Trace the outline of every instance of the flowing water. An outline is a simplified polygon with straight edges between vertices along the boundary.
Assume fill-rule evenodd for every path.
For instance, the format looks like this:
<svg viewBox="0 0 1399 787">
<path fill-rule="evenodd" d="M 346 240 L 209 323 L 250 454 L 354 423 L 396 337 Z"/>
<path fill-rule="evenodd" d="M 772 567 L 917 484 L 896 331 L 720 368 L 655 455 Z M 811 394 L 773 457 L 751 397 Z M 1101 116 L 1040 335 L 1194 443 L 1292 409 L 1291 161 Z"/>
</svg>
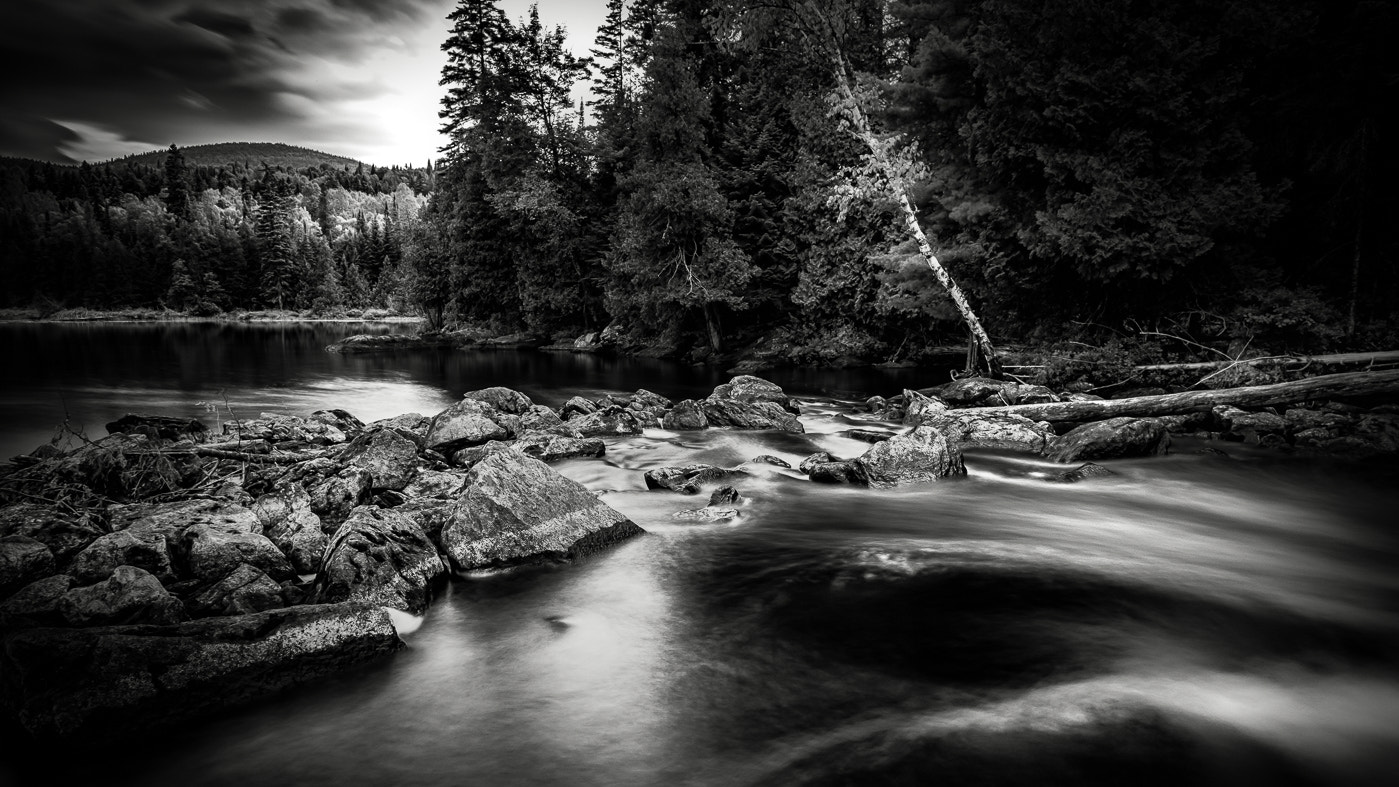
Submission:
<svg viewBox="0 0 1399 787">
<path fill-rule="evenodd" d="M 26 784 L 238 785 L 1085 784 L 1393 784 L 1399 771 L 1399 550 L 1393 469 L 1302 460 L 1230 444 L 1225 458 L 1183 439 L 1168 457 L 1111 462 L 1118 476 L 1065 486 L 1043 480 L 1056 465 L 997 451 L 967 454 L 968 477 L 889 492 L 815 485 L 794 471 L 756 463 L 735 483 L 746 500 L 732 524 L 691 524 L 670 516 L 705 499 L 644 490 L 644 469 L 692 461 L 731 466 L 765 453 L 796 462 L 817 449 L 848 457 L 868 447 L 840 434 L 853 425 L 894 428 L 859 420 L 848 400 L 938 381 L 868 372 L 775 378 L 802 399 L 805 434 L 660 431 L 609 439 L 606 458 L 557 464 L 650 533 L 573 565 L 455 577 L 421 620 L 404 621 L 405 650 L 389 660 L 115 751 L 14 756 L 10 780 Z M 295 412 L 340 405 L 368 420 L 407 410 L 434 412 L 470 388 L 507 384 L 555 406 L 572 394 L 647 388 L 677 398 L 706 392 L 724 374 L 657 363 L 510 351 L 399 354 L 356 359 L 316 354 L 344 326 L 92 326 L 52 356 L 82 362 L 84 348 L 150 347 L 175 360 L 164 372 L 136 365 L 151 349 L 5 386 L 0 423 L 9 442 L 23 430 L 28 408 L 61 390 L 67 403 L 95 423 L 129 410 L 194 410 L 221 390 L 234 408 Z M 70 326 L 23 326 L 60 335 Z"/>
</svg>

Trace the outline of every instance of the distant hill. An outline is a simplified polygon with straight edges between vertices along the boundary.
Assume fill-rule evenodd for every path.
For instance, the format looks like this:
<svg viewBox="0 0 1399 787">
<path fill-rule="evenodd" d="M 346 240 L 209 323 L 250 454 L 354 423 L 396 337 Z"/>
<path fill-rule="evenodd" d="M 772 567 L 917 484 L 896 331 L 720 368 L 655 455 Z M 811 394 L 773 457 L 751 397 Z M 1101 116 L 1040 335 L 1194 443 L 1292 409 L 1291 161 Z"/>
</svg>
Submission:
<svg viewBox="0 0 1399 787">
<path fill-rule="evenodd" d="M 257 167 L 264 162 L 270 166 L 300 170 L 307 167 L 326 166 L 335 168 L 356 167 L 360 162 L 349 158 L 282 143 L 265 143 L 232 142 L 189 146 L 179 148 L 189 166 L 220 166 L 247 163 Z M 113 165 L 132 164 L 151 166 L 162 166 L 168 152 L 168 148 L 129 156 L 106 162 Z"/>
</svg>

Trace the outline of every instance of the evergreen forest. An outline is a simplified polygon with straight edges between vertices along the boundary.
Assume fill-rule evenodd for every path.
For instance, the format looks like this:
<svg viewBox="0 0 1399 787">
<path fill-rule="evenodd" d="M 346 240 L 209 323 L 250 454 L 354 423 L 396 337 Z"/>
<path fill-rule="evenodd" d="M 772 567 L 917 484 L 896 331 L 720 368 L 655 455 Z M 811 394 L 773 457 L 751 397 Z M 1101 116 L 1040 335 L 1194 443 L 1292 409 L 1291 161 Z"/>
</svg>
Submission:
<svg viewBox="0 0 1399 787">
<path fill-rule="evenodd" d="M 611 0 L 590 52 L 576 54 L 538 12 L 511 20 L 493 0 L 459 0 L 448 19 L 441 119 L 448 146 L 424 169 L 249 159 L 242 164 L 190 164 L 174 145 L 158 163 L 148 158 L 66 168 L 13 160 L 0 163 L 0 305 L 164 306 L 197 314 L 256 308 L 312 310 L 382 308 L 424 314 L 432 330 L 456 324 L 559 341 L 605 329 L 625 346 L 695 361 L 762 353 L 797 362 L 917 361 L 928 348 L 966 343 L 967 327 L 911 228 L 921 229 L 932 253 L 998 343 L 1153 337 L 1269 352 L 1389 348 L 1399 342 L 1395 175 L 1396 7 L 1380 0 L 764 0 Z"/>
</svg>

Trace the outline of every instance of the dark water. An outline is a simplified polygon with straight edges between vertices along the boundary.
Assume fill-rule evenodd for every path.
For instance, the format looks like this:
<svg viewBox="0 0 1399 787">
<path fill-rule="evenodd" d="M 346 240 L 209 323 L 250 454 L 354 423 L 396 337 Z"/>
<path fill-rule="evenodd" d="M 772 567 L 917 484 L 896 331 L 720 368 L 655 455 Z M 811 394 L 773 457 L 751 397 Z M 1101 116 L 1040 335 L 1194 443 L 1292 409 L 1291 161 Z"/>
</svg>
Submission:
<svg viewBox="0 0 1399 787">
<path fill-rule="evenodd" d="M 971 453 L 968 479 L 883 492 L 813 485 L 793 472 L 760 465 L 737 485 L 748 500 L 735 524 L 686 525 L 670 515 L 704 500 L 645 490 L 640 473 L 646 468 L 693 461 L 730 465 L 767 452 L 794 462 L 815 449 L 852 456 L 866 447 L 837 434 L 857 422 L 838 400 L 814 397 L 804 402 L 805 436 L 723 432 L 649 434 L 611 439 L 606 458 L 558 465 L 651 533 L 577 565 L 456 578 L 423 619 L 403 625 L 408 650 L 388 661 L 117 752 L 85 751 L 14 771 L 19 783 L 278 785 L 1027 784 L 1393 784 L 1399 769 L 1399 543 L 1392 472 L 1292 459 L 1230 445 L 1231 459 L 1195 453 L 1203 444 L 1183 441 L 1165 458 L 1114 462 L 1119 476 L 1071 486 L 1045 483 L 1046 463 L 1007 454 Z M 573 391 L 650 389 L 678 397 L 712 386 L 710 373 L 661 365 L 521 354 L 339 359 L 286 349 L 297 329 L 228 338 L 261 346 L 268 368 L 201 337 L 225 361 L 207 364 L 188 393 L 159 375 L 123 377 L 117 392 L 183 403 L 219 384 L 253 399 L 257 386 L 282 382 L 276 400 L 302 410 L 337 402 L 369 418 L 408 408 L 431 412 L 467 388 L 506 383 L 552 403 Z M 879 392 L 882 380 L 812 376 L 793 391 Z M 55 373 L 42 385 L 94 389 L 112 381 L 95 376 L 76 384 Z M 181 344 L 154 331 L 124 341 Z"/>
</svg>

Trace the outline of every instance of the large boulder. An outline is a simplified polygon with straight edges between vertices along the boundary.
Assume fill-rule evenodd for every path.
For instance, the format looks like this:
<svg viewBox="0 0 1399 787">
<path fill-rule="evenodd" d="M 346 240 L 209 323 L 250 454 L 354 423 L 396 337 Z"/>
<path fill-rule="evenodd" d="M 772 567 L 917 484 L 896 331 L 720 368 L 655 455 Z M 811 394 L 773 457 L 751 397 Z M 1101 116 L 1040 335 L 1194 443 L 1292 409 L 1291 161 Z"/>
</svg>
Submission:
<svg viewBox="0 0 1399 787">
<path fill-rule="evenodd" d="M 566 559 L 587 554 L 645 532 L 624 516 L 601 502 L 585 487 L 556 473 L 544 463 L 512 451 L 485 458 L 470 471 L 466 491 L 453 505 L 441 535 L 442 546 L 457 566 L 466 569 Z"/>
<path fill-rule="evenodd" d="M 141 735 L 153 727 L 169 726 L 206 716 L 387 655 L 403 646 L 386 611 L 370 605 L 341 604 L 299 607 L 224 618 L 211 618 L 173 626 L 129 626 L 83 629 L 32 629 L 9 634 L 0 646 L 0 674 L 4 674 L 4 702 L 28 731 L 43 739 L 75 737 L 105 741 Z"/>
<path fill-rule="evenodd" d="M 75 557 L 66 571 L 82 583 L 87 584 L 107 579 L 119 566 L 134 566 L 152 574 L 160 581 L 167 582 L 173 580 L 175 575 L 169 543 L 165 533 L 158 530 L 137 528 L 120 530 L 103 536 L 95 541 Z"/>
<path fill-rule="evenodd" d="M 1128 417 L 1124 416 L 1079 426 L 1051 442 L 1047 456 L 1054 461 L 1065 463 L 1102 459 L 1160 455 L 1168 451 L 1170 444 L 1169 432 L 1158 419 Z"/>
<path fill-rule="evenodd" d="M 296 572 L 288 560 L 272 541 L 260 534 L 223 529 L 212 525 L 198 524 L 187 529 L 181 539 L 190 574 L 195 578 L 208 582 L 217 582 L 245 563 L 258 568 L 278 582 L 296 578 Z"/>
<path fill-rule="evenodd" d="M 537 431 L 552 431 L 559 430 L 558 433 L 574 436 L 575 432 L 571 427 L 566 427 L 563 420 L 557 412 L 547 406 L 539 405 L 534 405 L 520 415 L 520 432 Z"/>
<path fill-rule="evenodd" d="M 322 602 L 363 601 L 419 614 L 427 609 L 432 581 L 447 571 L 432 541 L 413 519 L 393 509 L 362 507 L 356 509 L 331 538 L 323 566 L 316 580 L 317 600 Z"/>
<path fill-rule="evenodd" d="M 838 461 L 834 456 L 824 450 L 810 455 L 801 461 L 798 466 L 799 471 L 809 475 L 814 467 L 821 464 Z"/>
<path fill-rule="evenodd" d="M 365 429 L 365 424 L 357 417 L 345 410 L 336 408 L 313 411 L 308 418 L 334 427 L 348 436 L 356 436 Z"/>
<path fill-rule="evenodd" d="M 361 468 L 370 473 L 372 490 L 403 490 L 418 470 L 418 447 L 415 442 L 391 429 L 380 429 L 363 433 L 349 444 L 338 459 L 347 466 Z"/>
<path fill-rule="evenodd" d="M 91 517 L 58 512 L 51 506 L 34 503 L 21 503 L 0 508 L 0 536 L 25 536 L 41 542 L 53 553 L 57 568 L 62 569 L 80 552 L 105 532 Z"/>
<path fill-rule="evenodd" d="M 173 548 L 186 529 L 197 524 L 205 524 L 224 529 L 246 532 L 260 532 L 263 528 L 256 513 L 241 504 L 227 500 L 206 498 L 197 498 L 160 504 L 137 503 L 112 506 L 108 511 L 111 528 L 114 532 L 126 530 L 163 533 Z"/>
<path fill-rule="evenodd" d="M 772 403 L 794 414 L 799 414 L 799 409 L 785 393 L 782 388 L 774 383 L 752 375 L 738 375 L 727 383 L 717 386 L 708 399 L 712 400 L 728 400 L 746 403 Z"/>
<path fill-rule="evenodd" d="M 824 462 L 815 462 L 808 466 L 807 472 L 810 480 L 818 483 L 864 485 L 868 485 L 868 479 L 865 474 L 863 465 L 854 460 L 839 460 Z"/>
<path fill-rule="evenodd" d="M 938 398 L 955 407 L 961 407 L 983 405 L 1002 405 L 1013 404 L 1014 392 L 1018 387 L 1017 383 L 978 377 L 969 377 L 956 380 L 940 388 Z"/>
<path fill-rule="evenodd" d="M 417 498 L 431 498 L 446 499 L 456 497 L 465 486 L 466 474 L 457 470 L 425 470 L 420 472 L 411 484 L 403 490 L 404 495 L 411 500 Z"/>
<path fill-rule="evenodd" d="M 801 433 L 804 429 L 797 416 L 777 403 L 762 400 L 750 402 L 736 399 L 711 397 L 699 403 L 708 424 L 712 427 L 726 427 L 749 430 L 766 430 L 770 429 Z"/>
<path fill-rule="evenodd" d="M 489 405 L 499 412 L 517 415 L 521 415 L 528 411 L 534 404 L 526 394 L 506 387 L 496 386 L 464 393 L 463 398 L 482 402 Z"/>
<path fill-rule="evenodd" d="M 491 405 L 475 399 L 463 399 L 435 416 L 425 436 L 426 447 L 446 455 L 466 447 L 482 444 L 491 440 L 504 440 L 511 436 L 510 431 L 499 422 L 500 412 Z"/>
<path fill-rule="evenodd" d="M 961 449 L 974 448 L 989 448 L 1043 454 L 1056 435 L 1047 424 L 1035 422 L 1023 416 L 1011 414 L 995 415 L 986 415 L 972 411 L 968 412 L 953 412 L 923 416 L 922 425 L 936 429 L 956 442 Z"/>
<path fill-rule="evenodd" d="M 686 399 L 679 402 L 663 416 L 661 423 L 662 428 L 674 431 L 708 429 L 709 422 L 700 403 L 695 401 Z"/>
<path fill-rule="evenodd" d="M 282 587 L 264 572 L 248 564 L 242 564 L 230 574 L 195 595 L 188 604 L 188 608 L 193 616 L 200 617 L 249 614 L 287 606 L 282 593 Z"/>
<path fill-rule="evenodd" d="M 877 444 L 853 462 L 859 466 L 865 480 L 871 487 L 885 488 L 940 479 L 967 474 L 958 445 L 940 431 L 929 426 L 920 426 L 907 433 Z"/>
<path fill-rule="evenodd" d="M 433 420 L 419 413 L 408 413 L 370 423 L 367 428 L 378 428 L 391 429 L 415 442 L 420 448 L 425 447 L 425 438 Z"/>
<path fill-rule="evenodd" d="M 100 626 L 141 623 L 174 624 L 187 617 L 182 603 L 167 591 L 157 578 L 142 569 L 130 566 L 120 566 L 108 578 L 91 586 L 74 588 L 66 592 L 59 604 L 59 610 L 68 624 L 75 626 Z"/>
<path fill-rule="evenodd" d="M 34 581 L 54 574 L 56 569 L 53 554 L 46 545 L 35 539 L 25 536 L 0 536 L 0 599 Z"/>
<path fill-rule="evenodd" d="M 298 574 L 312 574 L 319 570 L 328 539 L 322 528 L 321 518 L 313 511 L 309 494 L 300 485 L 293 483 L 282 483 L 275 486 L 274 491 L 259 498 L 254 502 L 252 508 L 262 526 L 264 535 L 285 555 Z"/>
<path fill-rule="evenodd" d="M 565 402 L 560 411 L 561 418 L 565 420 L 570 420 L 578 416 L 589 414 L 596 411 L 599 407 L 593 402 L 580 396 L 574 396 Z"/>
<path fill-rule="evenodd" d="M 1279 438 L 1287 431 L 1287 422 L 1283 417 L 1269 411 L 1247 411 L 1228 405 L 1220 405 L 1213 408 L 1212 414 L 1222 428 L 1226 439 L 1241 440 L 1256 444 L 1266 442 L 1270 437 Z"/>
</svg>

